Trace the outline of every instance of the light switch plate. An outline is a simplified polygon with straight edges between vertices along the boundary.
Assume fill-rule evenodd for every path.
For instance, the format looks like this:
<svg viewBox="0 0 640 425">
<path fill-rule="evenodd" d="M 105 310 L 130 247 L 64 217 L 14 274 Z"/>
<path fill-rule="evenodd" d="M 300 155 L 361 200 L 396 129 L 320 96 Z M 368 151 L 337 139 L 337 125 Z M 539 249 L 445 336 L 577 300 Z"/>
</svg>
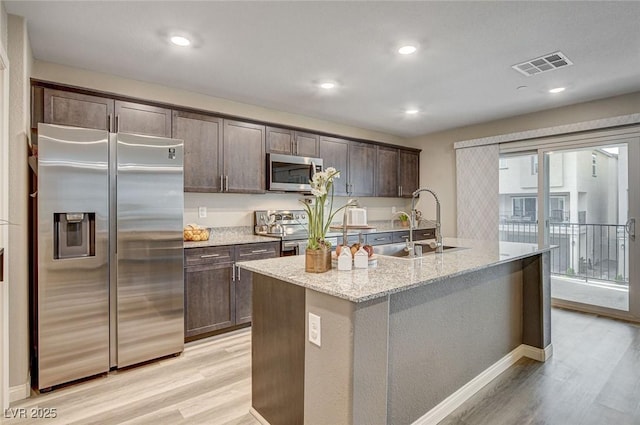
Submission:
<svg viewBox="0 0 640 425">
<path fill-rule="evenodd" d="M 198 212 L 199 218 L 206 218 L 207 216 L 207 208 L 203 206 L 199 207 L 198 208 Z"/>
<path fill-rule="evenodd" d="M 310 312 L 309 313 L 309 341 L 319 347 L 321 346 L 321 317 Z"/>
</svg>

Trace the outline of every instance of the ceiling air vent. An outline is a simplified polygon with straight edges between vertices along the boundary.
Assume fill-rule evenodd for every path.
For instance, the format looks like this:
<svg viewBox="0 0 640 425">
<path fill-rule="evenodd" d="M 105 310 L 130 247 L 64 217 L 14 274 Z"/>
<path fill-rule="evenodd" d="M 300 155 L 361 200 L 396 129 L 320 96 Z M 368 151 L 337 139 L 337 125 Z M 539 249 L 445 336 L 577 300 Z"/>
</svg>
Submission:
<svg viewBox="0 0 640 425">
<path fill-rule="evenodd" d="M 531 76 L 569 66 L 574 64 L 560 51 L 549 54 L 518 64 L 512 66 L 512 68 L 526 76 Z"/>
</svg>

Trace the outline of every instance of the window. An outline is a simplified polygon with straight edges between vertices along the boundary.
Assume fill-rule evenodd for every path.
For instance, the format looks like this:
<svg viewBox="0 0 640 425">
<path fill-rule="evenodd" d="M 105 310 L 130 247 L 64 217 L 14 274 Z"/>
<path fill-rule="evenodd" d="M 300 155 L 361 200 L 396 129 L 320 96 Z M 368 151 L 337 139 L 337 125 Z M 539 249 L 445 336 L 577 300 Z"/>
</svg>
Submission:
<svg viewBox="0 0 640 425">
<path fill-rule="evenodd" d="M 537 197 L 516 197 L 512 199 L 512 218 L 527 221 L 535 221 L 537 216 L 536 210 L 537 210 Z"/>
<path fill-rule="evenodd" d="M 568 213 L 569 212 L 565 212 L 565 203 L 566 201 L 565 196 L 550 196 L 549 201 L 549 207 L 550 217 L 549 217 L 552 222 L 563 222 L 569 220 Z"/>
<path fill-rule="evenodd" d="M 592 153 L 592 175 L 593 177 L 597 177 L 597 157 L 595 153 Z"/>
<path fill-rule="evenodd" d="M 537 175 L 538 173 L 538 156 L 536 155 L 532 155 L 531 158 L 531 175 Z"/>
</svg>

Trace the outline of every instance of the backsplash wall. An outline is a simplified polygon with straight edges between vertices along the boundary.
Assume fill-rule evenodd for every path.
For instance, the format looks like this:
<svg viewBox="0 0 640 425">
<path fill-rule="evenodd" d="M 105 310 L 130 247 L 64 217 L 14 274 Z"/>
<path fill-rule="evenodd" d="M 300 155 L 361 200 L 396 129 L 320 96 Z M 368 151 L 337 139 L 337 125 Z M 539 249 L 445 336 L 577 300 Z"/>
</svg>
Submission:
<svg viewBox="0 0 640 425">
<path fill-rule="evenodd" d="M 184 193 L 184 224 L 197 224 L 208 227 L 220 227 L 253 226 L 253 211 L 258 210 L 281 209 L 302 209 L 303 207 L 299 201 L 304 196 L 295 193 L 289 194 L 278 193 L 256 194 L 242 194 L 190 193 Z M 409 211 L 411 200 L 398 198 L 373 198 L 363 197 L 358 199 L 361 207 L 366 208 L 368 221 L 391 220 L 392 216 L 392 206 L 399 210 Z M 345 197 L 334 197 L 334 208 L 338 208 L 346 203 L 349 198 Z M 207 207 L 207 218 L 198 218 L 198 207 Z M 340 223 L 343 216 L 339 213 L 334 221 Z"/>
</svg>

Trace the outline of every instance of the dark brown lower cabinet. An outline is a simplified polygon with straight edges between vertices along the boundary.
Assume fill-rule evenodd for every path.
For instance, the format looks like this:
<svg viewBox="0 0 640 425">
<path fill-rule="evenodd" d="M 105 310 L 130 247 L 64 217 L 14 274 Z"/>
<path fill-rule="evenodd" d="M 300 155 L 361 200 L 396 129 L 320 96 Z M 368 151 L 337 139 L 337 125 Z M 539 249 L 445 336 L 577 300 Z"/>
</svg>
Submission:
<svg viewBox="0 0 640 425">
<path fill-rule="evenodd" d="M 198 266 L 185 269 L 185 336 L 189 337 L 222 329 L 233 325 L 235 318 L 235 296 L 232 279 L 234 263 L 219 264 Z"/>
<path fill-rule="evenodd" d="M 252 304 L 252 273 L 239 269 L 235 262 L 279 257 L 279 242 L 269 242 L 252 244 L 185 249 L 185 337 L 190 339 L 197 336 L 251 322 Z"/>
</svg>

